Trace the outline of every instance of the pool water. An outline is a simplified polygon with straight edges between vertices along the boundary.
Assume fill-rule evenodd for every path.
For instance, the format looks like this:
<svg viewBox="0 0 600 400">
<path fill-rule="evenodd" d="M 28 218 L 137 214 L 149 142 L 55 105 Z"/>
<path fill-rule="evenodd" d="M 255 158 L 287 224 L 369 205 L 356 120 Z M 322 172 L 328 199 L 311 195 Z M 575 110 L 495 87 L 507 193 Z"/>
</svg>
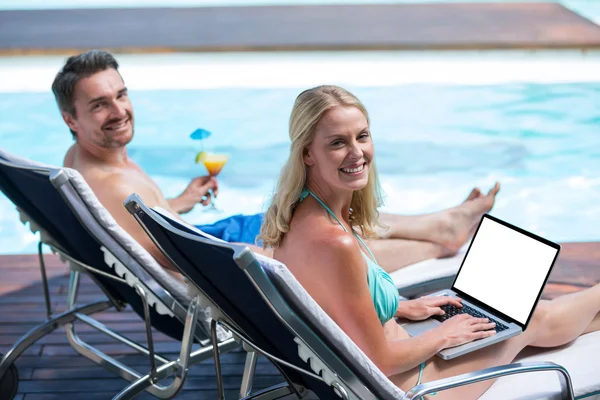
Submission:
<svg viewBox="0 0 600 400">
<path fill-rule="evenodd" d="M 600 239 L 600 178 L 597 171 L 600 166 L 600 82 L 547 83 L 507 82 L 475 85 L 412 83 L 390 86 L 348 86 L 365 104 L 370 111 L 378 167 L 386 196 L 383 210 L 408 214 L 432 212 L 459 204 L 475 184 L 486 190 L 497 180 L 503 185 L 492 214 L 556 241 L 584 241 Z M 195 164 L 196 143 L 189 139 L 189 134 L 198 127 L 212 131 L 212 137 L 205 141 L 205 149 L 230 154 L 230 160 L 219 176 L 221 192 L 216 204 L 226 211 L 222 214 L 206 214 L 198 207 L 184 217 L 192 223 L 210 222 L 236 213 L 255 213 L 264 209 L 288 150 L 287 121 L 295 96 L 305 87 L 276 87 L 264 89 L 236 88 L 177 90 L 131 90 L 135 113 L 135 135 L 128 152 L 157 182 L 167 196 L 178 195 L 194 176 L 206 174 L 204 166 Z M 47 163 L 60 165 L 65 152 L 72 143 L 71 135 L 62 122 L 51 94 L 46 92 L 0 92 L 0 143 L 7 151 Z M 34 253 L 37 239 L 20 222 L 11 202 L 0 195 L 0 253 Z"/>
<path fill-rule="evenodd" d="M 232 157 L 219 176 L 221 191 L 216 204 L 225 211 L 219 215 L 204 213 L 200 206 L 184 217 L 192 223 L 205 223 L 237 213 L 251 213 L 263 211 L 288 150 L 287 121 L 295 96 L 305 88 L 323 83 L 338 83 L 354 91 L 370 110 L 378 165 L 386 197 L 383 211 L 411 214 L 433 212 L 459 204 L 476 184 L 486 191 L 497 179 L 503 185 L 492 214 L 556 241 L 600 241 L 597 227 L 600 223 L 600 136 L 597 129 L 600 123 L 600 59 L 598 52 L 496 52 L 410 52 L 233 54 L 221 53 L 118 56 L 134 104 L 136 120 L 135 135 L 128 153 L 155 179 L 168 198 L 181 192 L 192 177 L 206 173 L 204 167 L 193 162 L 198 149 L 188 135 L 199 126 L 213 132 L 204 149 L 228 153 Z M 0 146 L 22 156 L 59 166 L 72 141 L 49 92 L 50 84 L 63 61 L 62 57 L 2 57 L 0 61 Z M 0 10 L 114 7 L 346 4 L 370 3 L 363 0 L 72 0 L 2 0 Z M 37 238 L 21 224 L 13 205 L 0 193 L 0 253 L 35 253 Z M 596 23 L 600 23 L 600 0 L 554 0 Z M 406 3 L 453 2 L 449 0 L 380 0 L 379 3 Z M 473 0 L 477 2 L 494 2 L 498 0 Z"/>
</svg>

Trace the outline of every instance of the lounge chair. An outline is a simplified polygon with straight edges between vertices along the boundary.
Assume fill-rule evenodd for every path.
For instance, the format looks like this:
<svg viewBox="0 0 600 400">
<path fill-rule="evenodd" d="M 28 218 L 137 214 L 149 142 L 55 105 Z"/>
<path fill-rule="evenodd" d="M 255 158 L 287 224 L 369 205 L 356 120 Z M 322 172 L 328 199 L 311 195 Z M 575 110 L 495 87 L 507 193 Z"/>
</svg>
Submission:
<svg viewBox="0 0 600 400">
<path fill-rule="evenodd" d="M 122 390 L 116 398 L 131 398 L 144 390 L 159 398 L 171 398 L 180 390 L 186 378 L 188 366 L 214 356 L 204 309 L 199 298 L 192 299 L 185 284 L 165 272 L 150 254 L 118 226 L 77 171 L 40 164 L 12 155 L 0 148 L 0 188 L 17 207 L 23 223 L 28 222 L 31 230 L 40 234 L 38 249 L 48 319 L 25 335 L 0 359 L 0 382 L 8 384 L 8 379 L 16 384 L 14 362 L 33 343 L 61 326 L 66 326 L 66 334 L 69 342 L 76 351 L 98 364 L 133 383 Z M 149 356 L 150 370 L 143 373 L 125 365 L 83 341 L 75 331 L 75 322 L 84 323 Z M 67 310 L 59 315 L 52 315 L 44 265 L 43 245 L 48 246 L 68 264 L 70 275 Z M 128 304 L 146 322 L 147 348 L 111 330 L 90 316 L 111 308 L 122 311 Z M 181 350 L 178 360 L 168 360 L 154 352 L 151 327 L 181 342 Z M 76 304 L 80 273 L 88 274 L 106 296 L 106 300 L 83 305 Z M 216 332 L 219 349 L 226 352 L 239 346 L 228 332 L 221 328 Z M 176 376 L 170 385 L 161 385 L 159 380 L 168 376 Z M 191 352 L 192 343 L 200 343 L 200 348 Z"/>
<path fill-rule="evenodd" d="M 253 253 L 246 247 L 208 239 L 196 230 L 144 205 L 139 197 L 132 194 L 124 204 L 165 255 L 213 304 L 212 327 L 221 324 L 228 328 L 251 349 L 268 357 L 282 372 L 285 382 L 279 386 L 268 389 L 263 393 L 288 393 L 299 398 L 309 391 L 321 399 L 337 398 L 348 399 L 417 399 L 426 394 L 501 376 L 481 398 L 486 400 L 503 399 L 573 399 L 575 394 L 580 398 L 599 395 L 600 377 L 597 373 L 600 366 L 600 332 L 590 333 L 559 349 L 549 350 L 523 358 L 512 364 L 500 366 L 416 386 L 406 393 L 394 385 L 323 311 L 302 287 L 284 265 L 276 261 Z M 221 395 L 223 390 L 221 377 L 217 376 Z"/>
</svg>

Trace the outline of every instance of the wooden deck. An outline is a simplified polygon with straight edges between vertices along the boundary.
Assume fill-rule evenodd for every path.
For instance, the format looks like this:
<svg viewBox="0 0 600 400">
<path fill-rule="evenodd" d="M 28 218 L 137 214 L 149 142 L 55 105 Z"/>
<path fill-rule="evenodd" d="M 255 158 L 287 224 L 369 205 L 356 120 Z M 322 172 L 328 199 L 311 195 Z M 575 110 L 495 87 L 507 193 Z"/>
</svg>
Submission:
<svg viewBox="0 0 600 400">
<path fill-rule="evenodd" d="M 75 352 L 68 343 L 63 330 L 59 329 L 33 346 L 17 361 L 20 377 L 19 393 L 17 399 L 36 400 L 49 399 L 72 400 L 85 398 L 86 400 L 109 399 L 126 386 L 125 382 Z M 0 352 L 4 353 L 20 336 L 45 319 L 45 309 L 37 256 L 26 255 L 0 256 Z M 600 243 L 569 243 L 564 245 L 543 297 L 548 299 L 584 288 L 600 281 Z M 182 399 L 217 399 L 214 366 L 210 360 L 192 367 L 183 391 L 178 397 Z M 114 342 L 102 334 L 93 332 L 82 324 L 78 331 L 82 333 L 82 337 L 102 350 L 126 363 L 138 366 L 143 370 L 148 369 L 148 360 L 129 348 Z M 120 312 L 108 311 L 96 317 L 111 328 L 141 343 L 146 343 L 143 321 L 131 311 Z M 46 256 L 53 307 L 55 311 L 64 310 L 68 281 L 65 267 L 55 256 Z M 223 369 L 228 398 L 236 398 L 243 370 L 244 354 L 239 351 L 223 355 Z M 261 357 L 254 381 L 254 388 L 266 387 L 283 381 L 276 369 L 265 359 Z M 157 352 L 171 357 L 178 353 L 179 343 L 161 334 L 155 334 Z M 102 298 L 100 292 L 90 280 L 83 278 L 80 293 L 80 303 Z M 138 398 L 149 399 L 153 397 L 146 394 Z"/>
<path fill-rule="evenodd" d="M 374 50 L 378 49 L 413 50 L 502 49 L 600 49 L 600 27 L 557 3 L 469 3 L 452 4 L 388 4 L 232 7 L 86 9 L 7 11 L 0 12 L 0 54 L 24 54 L 73 53 L 92 48 L 102 48 L 121 53 L 138 52 L 264 50 Z"/>
<path fill-rule="evenodd" d="M 103 400 L 110 399 L 126 386 L 127 382 L 76 353 L 68 343 L 63 329 L 58 329 L 27 350 L 17 362 L 20 378 L 18 399 L 37 400 Z M 5 353 L 20 336 L 45 319 L 45 308 L 37 256 L 21 255 L 17 256 L 0 256 L 0 353 Z M 83 339 L 126 364 L 146 373 L 149 369 L 148 358 L 92 329 L 83 324 L 77 324 L 77 331 Z M 183 391 L 179 394 L 178 399 L 213 400 L 217 398 L 217 389 L 214 362 L 206 361 L 192 367 Z M 112 310 L 99 314 L 95 314 L 95 318 L 114 330 L 141 344 L 146 344 L 144 323 L 137 315 L 128 309 L 120 313 Z M 64 311 L 68 284 L 67 268 L 55 256 L 47 256 L 48 280 L 54 312 Z M 222 355 L 222 370 L 225 377 L 224 382 L 227 398 L 237 398 L 245 361 L 245 353 L 237 351 Z M 254 388 L 265 388 L 283 381 L 276 368 L 261 356 L 254 381 Z M 180 343 L 162 334 L 154 332 L 155 348 L 158 353 L 173 360 L 179 352 Z M 102 300 L 103 296 L 90 279 L 84 277 L 80 288 L 79 303 Z M 152 395 L 144 394 L 136 398 L 153 399 Z"/>
</svg>

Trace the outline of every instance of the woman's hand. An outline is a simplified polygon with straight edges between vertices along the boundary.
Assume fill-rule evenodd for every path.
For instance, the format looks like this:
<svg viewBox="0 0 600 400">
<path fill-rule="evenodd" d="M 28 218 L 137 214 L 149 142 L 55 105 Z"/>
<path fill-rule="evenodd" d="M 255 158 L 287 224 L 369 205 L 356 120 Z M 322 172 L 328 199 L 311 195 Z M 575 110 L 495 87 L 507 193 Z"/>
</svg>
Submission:
<svg viewBox="0 0 600 400">
<path fill-rule="evenodd" d="M 489 337 L 496 334 L 495 328 L 495 323 L 491 322 L 486 318 L 477 318 L 467 314 L 459 314 L 443 322 L 440 326 L 435 329 L 439 335 L 445 339 L 444 348 L 448 348 L 458 346 L 475 340 Z"/>
<path fill-rule="evenodd" d="M 443 315 L 446 313 L 439 307 L 446 305 L 452 305 L 458 307 L 462 307 L 461 299 L 455 297 L 445 296 L 440 296 L 430 297 L 426 296 L 414 300 L 400 301 L 395 316 L 412 320 L 417 321 L 426 319 L 431 316 L 436 315 Z"/>
</svg>

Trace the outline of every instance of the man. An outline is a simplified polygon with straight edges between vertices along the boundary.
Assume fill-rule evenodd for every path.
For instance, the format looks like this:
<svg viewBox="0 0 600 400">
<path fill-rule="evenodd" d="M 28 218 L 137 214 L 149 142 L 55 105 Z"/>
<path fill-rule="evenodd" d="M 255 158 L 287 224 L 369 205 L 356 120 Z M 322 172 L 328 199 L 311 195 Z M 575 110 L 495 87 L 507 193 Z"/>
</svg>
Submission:
<svg viewBox="0 0 600 400">
<path fill-rule="evenodd" d="M 174 269 L 168 261 L 124 207 L 123 202 L 131 193 L 137 193 L 149 207 L 159 206 L 169 211 L 175 216 L 189 212 L 198 204 L 207 205 L 211 200 L 208 190 L 213 189 L 218 194 L 218 184 L 216 179 L 206 176 L 196 177 L 178 197 L 166 199 L 154 181 L 128 156 L 126 146 L 132 140 L 134 131 L 134 113 L 127 89 L 118 70 L 118 63 L 110 53 L 97 50 L 92 50 L 69 58 L 53 82 L 52 89 L 64 120 L 76 141 L 64 158 L 64 165 L 79 171 L 101 202 L 120 225 L 167 269 Z M 453 255 L 470 238 L 481 215 L 492 208 L 499 187 L 497 183 L 486 196 L 475 188 L 464 202 L 456 207 L 433 214 L 410 216 L 381 214 L 381 222 L 389 228 L 380 232 L 380 238 L 368 242 L 380 264 L 390 271 L 422 260 Z M 253 250 L 269 255 L 269 251 L 253 245 L 260 228 L 262 214 L 246 216 L 238 215 L 199 229 L 228 241 L 248 243 Z"/>
</svg>

